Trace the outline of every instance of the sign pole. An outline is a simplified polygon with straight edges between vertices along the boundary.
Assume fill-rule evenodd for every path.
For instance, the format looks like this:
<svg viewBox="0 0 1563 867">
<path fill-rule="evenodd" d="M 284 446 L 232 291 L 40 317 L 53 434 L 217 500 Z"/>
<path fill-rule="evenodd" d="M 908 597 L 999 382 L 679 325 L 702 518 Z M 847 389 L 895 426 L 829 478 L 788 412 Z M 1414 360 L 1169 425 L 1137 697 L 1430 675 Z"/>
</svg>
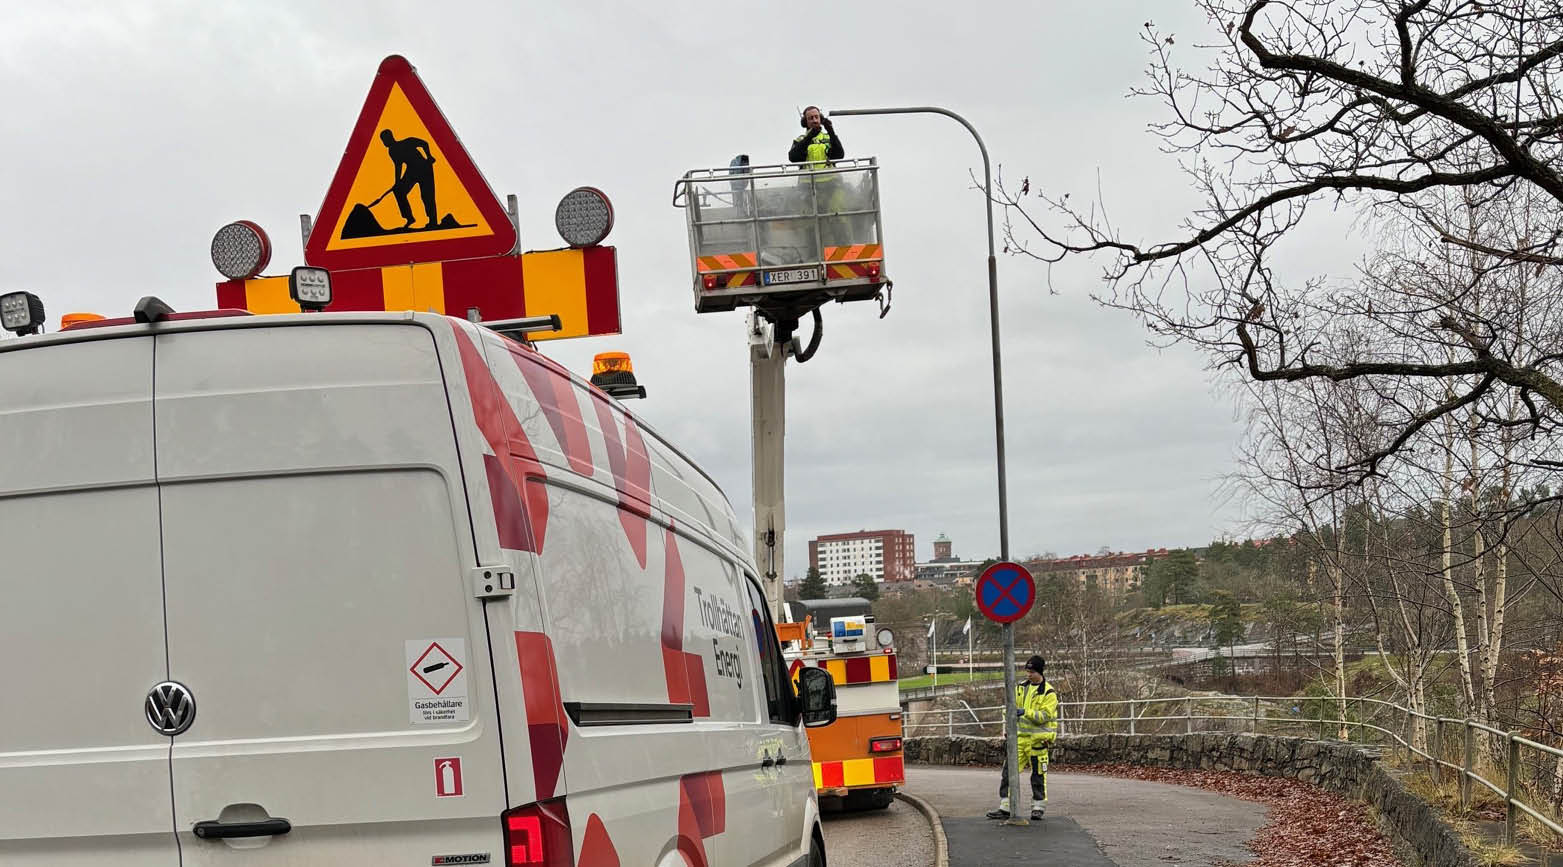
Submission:
<svg viewBox="0 0 1563 867">
<path fill-rule="evenodd" d="M 1006 713 L 1005 727 L 1006 771 L 1010 805 L 1009 824 L 1029 824 L 1030 807 L 1029 792 L 1023 793 L 1020 787 L 1020 758 L 1018 754 L 1018 721 L 1015 711 L 1016 680 L 1013 623 L 1023 617 L 1034 605 L 1036 594 L 1034 579 L 1024 567 L 1013 562 L 1001 561 L 989 566 L 978 578 L 974 586 L 977 607 L 985 617 L 1003 626 L 1005 703 Z"/>
<path fill-rule="evenodd" d="M 936 114 L 945 116 L 960 123 L 973 137 L 983 158 L 987 238 L 987 271 L 992 359 L 996 452 L 997 500 L 1001 559 L 1007 561 L 1010 555 L 1007 501 L 1007 480 L 998 287 L 996 263 L 991 162 L 983 140 L 969 121 L 951 110 L 936 106 L 901 107 L 831 110 L 829 116 L 912 114 Z M 1016 735 L 1013 722 L 1014 712 L 1014 666 L 1013 630 L 1006 626 L 1004 633 L 1006 684 L 1008 692 L 1004 701 L 1011 721 L 1007 726 L 1006 740 L 1012 756 L 1016 749 Z M 1016 792 L 1020 770 L 1011 762 L 1011 794 Z M 1027 824 L 1027 818 L 1012 810 L 1010 824 Z"/>
<path fill-rule="evenodd" d="M 1021 775 L 1018 758 L 1018 721 L 1015 711 L 1016 683 L 1013 623 L 1004 623 L 1003 628 L 1005 701 L 1006 713 L 1005 739 L 1006 771 L 1008 775 L 1008 788 L 1010 795 L 1010 823 L 1029 823 L 1029 802 L 1024 809 L 1022 803 Z"/>
</svg>

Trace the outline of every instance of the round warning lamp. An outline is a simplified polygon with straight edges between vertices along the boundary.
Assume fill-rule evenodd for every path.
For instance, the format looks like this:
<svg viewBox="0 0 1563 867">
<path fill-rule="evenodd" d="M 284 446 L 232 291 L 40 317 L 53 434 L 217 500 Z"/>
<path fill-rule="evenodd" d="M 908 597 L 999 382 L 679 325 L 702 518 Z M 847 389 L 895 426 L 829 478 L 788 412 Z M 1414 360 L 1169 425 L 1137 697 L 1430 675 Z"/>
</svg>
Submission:
<svg viewBox="0 0 1563 867">
<path fill-rule="evenodd" d="M 556 209 L 555 220 L 557 229 L 561 236 L 571 247 L 580 248 L 599 244 L 609 233 L 613 226 L 613 209 L 606 195 L 596 188 L 583 186 L 571 191 L 562 198 Z"/>
<path fill-rule="evenodd" d="M 888 648 L 892 646 L 894 641 L 894 636 L 892 630 L 888 628 L 880 628 L 877 633 L 877 640 L 880 646 Z"/>
<path fill-rule="evenodd" d="M 214 236 L 211 243 L 211 260 L 218 272 L 230 280 L 250 279 L 258 275 L 270 263 L 271 245 L 267 236 L 260 226 L 250 221 L 241 220 L 223 226 Z"/>
</svg>

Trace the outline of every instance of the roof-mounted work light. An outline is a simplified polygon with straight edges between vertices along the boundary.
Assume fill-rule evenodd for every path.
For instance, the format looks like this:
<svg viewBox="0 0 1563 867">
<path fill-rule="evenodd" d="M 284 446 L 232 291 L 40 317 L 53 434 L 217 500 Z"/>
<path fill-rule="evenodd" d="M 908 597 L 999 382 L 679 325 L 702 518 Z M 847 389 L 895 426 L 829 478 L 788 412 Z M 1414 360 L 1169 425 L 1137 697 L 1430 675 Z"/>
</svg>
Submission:
<svg viewBox="0 0 1563 867">
<path fill-rule="evenodd" d="M 556 209 L 555 220 L 557 229 L 561 236 L 571 247 L 580 248 L 600 244 L 613 228 L 613 209 L 606 195 L 596 188 L 583 186 L 571 191 L 563 197 Z"/>
<path fill-rule="evenodd" d="M 0 327 L 19 336 L 24 336 L 38 333 L 44 321 L 45 313 L 43 303 L 37 295 L 29 292 L 21 291 L 0 295 Z"/>
<path fill-rule="evenodd" d="M 218 272 L 230 280 L 249 279 L 255 277 L 269 264 L 271 249 L 269 239 L 261 227 L 251 221 L 241 220 L 223 226 L 214 236 L 211 245 L 211 259 Z"/>
<path fill-rule="evenodd" d="M 322 268 L 301 266 L 292 269 L 289 279 L 289 288 L 290 296 L 304 311 L 319 312 L 329 306 L 332 300 L 332 289 L 329 271 Z"/>
<path fill-rule="evenodd" d="M 598 353 L 594 358 L 591 383 L 607 394 L 621 400 L 646 397 L 646 389 L 642 386 L 638 385 L 633 370 L 633 365 L 629 355 L 622 352 Z"/>
</svg>

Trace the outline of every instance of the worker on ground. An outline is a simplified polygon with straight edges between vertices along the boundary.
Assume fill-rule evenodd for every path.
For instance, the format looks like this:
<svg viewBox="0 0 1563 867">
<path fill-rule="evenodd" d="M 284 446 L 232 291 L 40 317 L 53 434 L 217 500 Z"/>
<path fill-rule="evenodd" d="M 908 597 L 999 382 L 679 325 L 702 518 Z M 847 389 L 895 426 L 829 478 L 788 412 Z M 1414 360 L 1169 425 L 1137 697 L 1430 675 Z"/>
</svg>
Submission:
<svg viewBox="0 0 1563 867">
<path fill-rule="evenodd" d="M 833 168 L 833 160 L 844 158 L 844 148 L 830 121 L 817 106 L 808 106 L 802 114 L 799 121 L 805 132 L 794 139 L 789 151 L 789 161 L 801 164 L 811 171 L 802 188 L 805 195 L 804 213 L 813 214 L 817 206 L 820 215 L 834 215 L 845 209 L 845 195 L 842 178 L 834 172 L 817 174 L 813 172 Z M 842 218 L 831 216 L 819 225 L 825 238 L 820 239 L 823 245 L 832 246 L 849 242 L 850 229 Z"/>
<path fill-rule="evenodd" d="M 1056 742 L 1058 726 L 1058 699 L 1055 689 L 1045 680 L 1045 659 L 1039 655 L 1033 655 L 1025 665 L 1026 682 L 1017 686 L 1015 697 L 1017 724 L 1017 754 L 1022 768 L 1029 768 L 1032 797 L 1031 820 L 1043 819 L 1046 797 L 1046 776 L 1050 747 Z M 991 819 L 1008 819 L 1010 815 L 1008 758 L 1006 760 L 999 789 L 1000 803 L 998 808 L 985 814 Z"/>
</svg>

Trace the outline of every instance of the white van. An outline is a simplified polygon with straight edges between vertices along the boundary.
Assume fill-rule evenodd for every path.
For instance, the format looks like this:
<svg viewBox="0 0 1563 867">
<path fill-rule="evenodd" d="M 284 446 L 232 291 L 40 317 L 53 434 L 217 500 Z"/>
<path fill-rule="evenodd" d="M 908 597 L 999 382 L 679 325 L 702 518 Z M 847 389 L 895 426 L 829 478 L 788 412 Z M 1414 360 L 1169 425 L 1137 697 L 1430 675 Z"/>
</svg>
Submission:
<svg viewBox="0 0 1563 867">
<path fill-rule="evenodd" d="M 700 469 L 605 395 L 526 346 L 459 319 L 414 313 L 251 316 L 156 313 L 0 343 L 0 864 L 63 865 L 647 865 L 825 864 L 805 727 L 835 718 L 830 678 L 806 678 L 795 699 L 744 541 L 725 496 Z"/>
</svg>

